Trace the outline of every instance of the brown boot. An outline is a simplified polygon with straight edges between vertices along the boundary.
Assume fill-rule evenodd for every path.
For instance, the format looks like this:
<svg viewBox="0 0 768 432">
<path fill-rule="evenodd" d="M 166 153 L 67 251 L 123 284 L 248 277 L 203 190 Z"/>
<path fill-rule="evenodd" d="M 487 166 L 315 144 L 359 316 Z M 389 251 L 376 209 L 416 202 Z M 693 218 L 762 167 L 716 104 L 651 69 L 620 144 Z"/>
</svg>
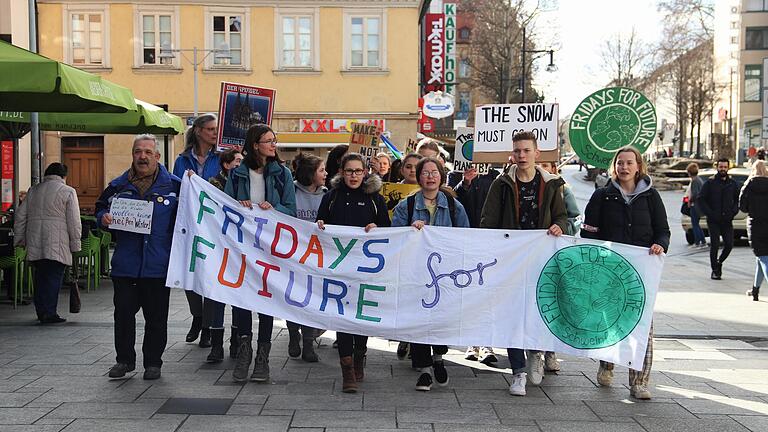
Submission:
<svg viewBox="0 0 768 432">
<path fill-rule="evenodd" d="M 366 360 L 366 351 L 359 351 L 355 350 L 354 355 L 354 367 L 355 377 L 357 382 L 362 382 L 364 379 L 364 371 Z"/>
<path fill-rule="evenodd" d="M 340 361 L 343 381 L 342 386 L 342 392 L 347 393 L 356 393 L 358 388 L 357 383 L 355 377 L 355 372 L 354 367 L 353 360 L 352 356 L 346 356 L 344 357 L 340 357 Z"/>
</svg>

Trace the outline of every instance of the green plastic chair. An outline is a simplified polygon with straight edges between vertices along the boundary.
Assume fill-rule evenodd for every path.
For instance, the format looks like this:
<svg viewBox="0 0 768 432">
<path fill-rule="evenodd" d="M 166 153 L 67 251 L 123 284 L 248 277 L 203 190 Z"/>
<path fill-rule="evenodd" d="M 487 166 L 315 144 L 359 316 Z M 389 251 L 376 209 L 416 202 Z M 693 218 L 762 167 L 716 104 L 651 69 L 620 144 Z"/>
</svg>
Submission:
<svg viewBox="0 0 768 432">
<path fill-rule="evenodd" d="M 112 241 L 112 237 L 111 232 L 99 229 L 96 233 L 96 235 L 100 240 L 100 256 L 101 264 L 100 271 L 102 276 L 108 277 L 110 270 L 110 259 L 109 251 Z"/>
<path fill-rule="evenodd" d="M 77 279 L 81 273 L 86 275 L 86 282 L 87 292 L 90 292 L 92 282 L 95 289 L 98 289 L 100 281 L 100 269 L 101 239 L 90 232 L 89 232 L 86 238 L 81 240 L 81 250 L 73 254 L 73 271 L 75 272 L 73 277 Z"/>
<path fill-rule="evenodd" d="M 23 295 L 23 291 L 26 282 L 27 293 L 30 297 L 33 295 L 32 276 L 32 272 L 31 267 L 25 262 L 26 254 L 26 249 L 17 246 L 14 250 L 14 255 L 0 257 L 0 270 L 6 271 L 9 270 L 13 271 L 13 277 L 12 284 L 14 291 L 14 309 Z"/>
</svg>

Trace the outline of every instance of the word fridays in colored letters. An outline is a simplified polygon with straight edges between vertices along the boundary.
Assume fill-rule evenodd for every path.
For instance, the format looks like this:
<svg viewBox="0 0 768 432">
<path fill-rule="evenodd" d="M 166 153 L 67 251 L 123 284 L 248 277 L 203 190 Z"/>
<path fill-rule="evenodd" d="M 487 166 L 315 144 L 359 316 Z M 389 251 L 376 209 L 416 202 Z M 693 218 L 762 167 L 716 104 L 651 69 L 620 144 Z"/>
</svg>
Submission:
<svg viewBox="0 0 768 432">
<path fill-rule="evenodd" d="M 377 228 L 366 234 L 360 227 L 327 226 L 321 231 L 316 225 L 275 211 L 245 208 L 201 178 L 194 175 L 183 179 L 167 280 L 168 286 L 187 289 L 221 302 L 318 328 L 427 344 L 477 345 L 545 350 L 604 360 L 638 369 L 642 367 L 663 258 L 648 254 L 647 249 L 566 237 L 551 237 L 544 230 L 516 231 L 438 227 L 428 226 L 418 232 L 413 227 Z"/>
</svg>

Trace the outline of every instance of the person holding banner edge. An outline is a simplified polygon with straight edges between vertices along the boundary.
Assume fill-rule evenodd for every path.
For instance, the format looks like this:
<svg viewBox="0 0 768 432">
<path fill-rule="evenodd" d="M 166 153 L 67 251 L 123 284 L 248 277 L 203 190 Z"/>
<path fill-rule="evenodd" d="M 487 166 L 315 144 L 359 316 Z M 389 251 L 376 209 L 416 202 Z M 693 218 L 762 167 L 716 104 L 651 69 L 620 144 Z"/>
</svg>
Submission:
<svg viewBox="0 0 768 432">
<path fill-rule="evenodd" d="M 282 161 L 277 153 L 277 138 L 270 126 L 258 124 L 248 128 L 245 144 L 242 151 L 244 158 L 243 163 L 231 172 L 224 192 L 244 206 L 251 208 L 256 205 L 263 210 L 273 209 L 290 216 L 296 217 L 296 203 L 293 179 L 289 169 L 282 165 Z M 236 382 L 245 382 L 253 355 L 252 340 L 252 311 L 233 307 L 233 322 L 238 329 L 239 339 L 238 354 L 232 380 Z M 274 317 L 259 313 L 259 326 L 257 342 L 257 349 L 251 381 L 264 382 L 269 380 L 269 356 Z"/>
<path fill-rule="evenodd" d="M 401 201 L 395 208 L 392 222 L 392 226 L 404 226 L 411 225 L 419 231 L 426 225 L 469 228 L 469 221 L 467 215 L 461 203 L 456 200 L 452 190 L 442 186 L 446 181 L 446 173 L 440 160 L 434 157 L 427 157 L 419 161 L 416 167 L 417 176 L 421 189 L 416 193 Z M 413 366 L 422 372 L 417 381 L 415 389 L 419 391 L 430 391 L 433 380 L 432 375 L 439 386 L 447 385 L 449 379 L 442 356 L 447 353 L 448 347 L 444 345 L 430 345 L 414 343 L 410 343 L 410 348 Z"/>
<path fill-rule="evenodd" d="M 498 177 L 491 185 L 481 216 L 480 227 L 496 229 L 546 229 L 549 235 L 560 236 L 566 231 L 568 223 L 563 194 L 564 181 L 558 176 L 554 176 L 536 166 L 536 158 L 540 155 L 535 135 L 530 132 L 519 132 L 512 137 L 515 164 L 510 166 L 507 172 Z M 525 396 L 527 380 L 525 350 L 517 348 L 508 348 L 507 350 L 513 374 L 512 382 L 509 389 L 510 395 Z M 531 356 L 531 383 L 539 386 L 544 376 L 544 357 L 542 351 L 528 351 Z"/>
<path fill-rule="evenodd" d="M 367 232 L 379 226 L 386 227 L 391 225 L 387 208 L 383 197 L 379 192 L 382 186 L 381 178 L 376 175 L 365 175 L 368 171 L 362 156 L 357 153 L 346 153 L 340 163 L 341 173 L 334 176 L 331 182 L 332 189 L 324 195 L 318 211 L 317 224 L 319 229 L 325 229 L 325 224 L 361 227 Z M 359 382 L 363 382 L 368 336 L 337 332 L 338 349 L 342 374 L 342 392 L 353 393 L 357 392 Z"/>
<path fill-rule="evenodd" d="M 628 244 L 649 248 L 649 254 L 660 255 L 669 249 L 670 234 L 665 207 L 659 193 L 654 189 L 644 161 L 640 152 L 632 147 L 624 147 L 615 154 L 610 168 L 611 180 L 608 185 L 595 191 L 585 209 L 585 217 L 581 232 L 581 237 Z M 629 370 L 630 395 L 635 398 L 646 400 L 652 398 L 648 387 L 653 355 L 653 328 L 652 323 L 642 371 Z M 614 363 L 600 361 L 597 377 L 598 384 L 602 386 L 610 386 L 613 379 Z"/>
<path fill-rule="evenodd" d="M 175 159 L 173 173 L 176 177 L 181 178 L 187 170 L 191 170 L 206 180 L 219 174 L 219 156 L 216 151 L 217 137 L 217 115 L 208 113 L 198 116 L 193 122 L 192 127 L 187 131 L 185 139 L 185 150 Z M 192 291 L 185 291 L 190 312 L 193 317 L 191 327 L 185 339 L 190 344 L 200 337 L 199 346 L 203 348 L 211 347 L 211 339 L 210 330 L 203 326 L 204 304 L 203 297 Z"/>
<path fill-rule="evenodd" d="M 132 165 L 123 175 L 111 181 L 96 202 L 95 217 L 100 228 L 109 229 L 113 221 L 110 208 L 115 198 L 153 202 L 151 234 L 143 234 L 120 230 L 112 230 L 116 245 L 111 264 L 111 275 L 114 286 L 114 328 L 117 363 L 111 367 L 108 374 L 110 378 L 121 378 L 135 369 L 136 354 L 134 348 L 136 333 L 135 315 L 141 308 L 145 319 L 145 328 L 143 344 L 144 380 L 155 380 L 161 377 L 162 355 L 167 343 L 167 326 L 170 290 L 165 284 L 167 274 L 181 180 L 168 172 L 164 166 L 158 163 L 160 156 L 157 140 L 152 134 L 135 136 L 132 147 Z"/>
</svg>

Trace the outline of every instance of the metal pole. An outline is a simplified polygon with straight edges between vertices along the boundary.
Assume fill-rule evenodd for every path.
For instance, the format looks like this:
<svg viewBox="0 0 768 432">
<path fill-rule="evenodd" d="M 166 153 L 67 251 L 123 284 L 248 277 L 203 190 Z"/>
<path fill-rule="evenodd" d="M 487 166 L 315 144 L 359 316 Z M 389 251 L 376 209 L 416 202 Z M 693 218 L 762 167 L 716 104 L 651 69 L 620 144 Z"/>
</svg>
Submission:
<svg viewBox="0 0 768 432">
<path fill-rule="evenodd" d="M 31 184 L 34 185 L 38 184 L 40 180 L 40 141 L 38 116 L 38 112 L 32 112 L 30 118 L 31 132 Z M 37 43 L 36 14 L 36 0 L 28 0 L 29 40 L 29 47 L 31 52 L 38 52 Z"/>
<path fill-rule="evenodd" d="M 524 25 L 521 32 L 523 37 L 522 42 L 522 76 L 521 80 L 522 86 L 522 93 L 521 102 L 524 103 L 526 102 L 526 29 Z"/>
<path fill-rule="evenodd" d="M 198 116 L 198 58 L 198 51 L 197 47 L 193 47 L 193 64 L 194 86 L 193 92 L 194 100 L 194 117 L 197 118 Z"/>
</svg>

